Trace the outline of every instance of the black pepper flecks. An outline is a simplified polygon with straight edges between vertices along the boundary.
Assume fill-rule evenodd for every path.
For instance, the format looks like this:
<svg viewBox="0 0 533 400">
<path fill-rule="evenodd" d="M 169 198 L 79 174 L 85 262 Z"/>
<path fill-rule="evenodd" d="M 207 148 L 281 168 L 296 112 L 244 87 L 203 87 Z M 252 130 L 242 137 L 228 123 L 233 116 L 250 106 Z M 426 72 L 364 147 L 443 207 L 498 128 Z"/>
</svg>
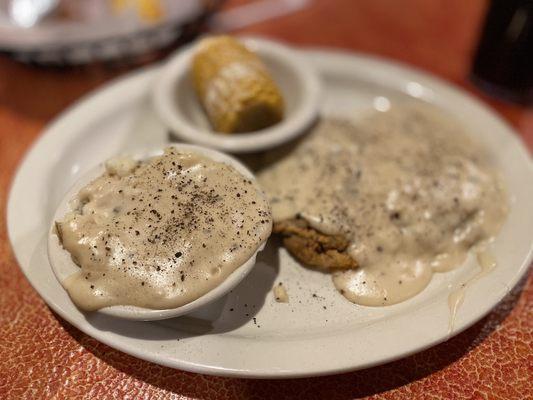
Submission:
<svg viewBox="0 0 533 400">
<path fill-rule="evenodd" d="M 356 125 L 348 121 L 325 119 L 282 158 L 268 165 L 258 176 L 269 197 L 274 211 L 295 218 L 305 216 L 318 225 L 324 224 L 324 231 L 335 231 L 341 233 L 359 253 L 365 265 L 383 265 L 387 270 L 390 257 L 419 260 L 421 253 L 429 259 L 447 250 L 463 250 L 487 235 L 483 227 L 473 230 L 469 239 L 463 243 L 455 243 L 453 239 L 455 230 L 461 230 L 464 222 L 483 212 L 489 212 L 498 219 L 502 217 L 501 204 L 506 205 L 506 194 L 499 188 L 498 180 L 488 166 L 490 161 L 483 150 L 463 134 L 461 126 L 439 111 L 422 106 L 410 104 L 404 106 L 394 106 L 390 112 L 376 112 Z M 465 183 L 474 198 L 465 195 Z M 383 300 L 381 293 L 376 295 L 376 304 Z M 394 301 L 390 294 L 386 302 Z"/>
<path fill-rule="evenodd" d="M 90 261 L 99 265 L 100 270 L 107 263 L 112 264 L 112 268 L 104 267 L 108 275 L 100 274 L 94 279 L 105 285 L 106 280 L 127 277 L 139 287 L 146 288 L 144 293 L 161 293 L 161 285 L 168 285 L 178 297 L 183 291 L 183 285 L 200 285 L 206 288 L 197 269 L 204 268 L 210 272 L 212 262 L 222 268 L 231 269 L 248 259 L 263 240 L 268 236 L 271 219 L 268 203 L 251 180 L 245 179 L 231 167 L 169 148 L 162 156 L 136 166 L 129 175 L 107 174 L 90 184 L 84 199 L 84 206 L 91 201 L 91 185 L 95 187 L 100 184 L 103 190 L 114 185 L 111 203 L 112 216 L 102 225 L 94 228 L 98 233 L 98 244 L 91 243 Z M 126 296 L 135 296 L 136 290 L 135 285 L 126 285 L 131 289 L 126 291 Z M 80 212 L 89 209 L 92 214 L 95 209 L 79 207 Z M 226 255 L 231 248 L 231 258 Z M 207 283 L 216 278 L 206 278 Z M 218 273 L 212 276 L 226 276 Z M 85 274 L 82 279 L 89 280 Z M 88 216 L 80 214 L 79 218 Z"/>
</svg>

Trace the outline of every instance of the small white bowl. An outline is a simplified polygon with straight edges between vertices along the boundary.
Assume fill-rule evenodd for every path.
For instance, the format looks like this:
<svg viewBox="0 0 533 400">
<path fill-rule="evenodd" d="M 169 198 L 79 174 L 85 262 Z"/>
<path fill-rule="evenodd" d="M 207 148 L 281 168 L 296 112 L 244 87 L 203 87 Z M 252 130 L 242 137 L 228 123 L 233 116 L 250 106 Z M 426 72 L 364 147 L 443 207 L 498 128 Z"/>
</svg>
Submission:
<svg viewBox="0 0 533 400">
<path fill-rule="evenodd" d="M 263 250 L 266 241 L 259 246 L 253 256 L 229 275 L 221 284 L 199 298 L 178 308 L 161 310 L 144 308 L 133 306 L 113 306 L 100 309 L 96 312 L 124 319 L 146 321 L 167 319 L 190 313 L 223 296 L 235 287 L 248 274 L 255 264 L 257 253 Z M 77 181 L 63 198 L 53 217 L 48 236 L 48 256 L 52 269 L 61 284 L 66 278 L 81 269 L 72 261 L 69 253 L 61 245 L 54 229 L 55 221 L 61 220 L 70 209 L 68 202 L 79 192 L 79 190 L 104 172 L 104 166 L 100 165 L 89 171 Z M 249 179 L 255 180 L 254 175 L 242 164 L 232 157 L 214 150 L 186 144 L 173 145 L 176 149 L 200 153 L 216 161 L 222 162 L 230 165 Z M 142 156 L 137 159 L 144 159 L 161 153 Z"/>
<path fill-rule="evenodd" d="M 267 67 L 281 91 L 285 101 L 285 115 L 282 121 L 268 128 L 253 132 L 232 134 L 218 133 L 213 130 L 200 104 L 190 78 L 191 61 L 197 46 L 192 45 L 180 51 L 167 62 L 157 79 L 152 93 L 154 108 L 175 137 L 191 142 L 234 153 L 244 153 L 265 150 L 291 140 L 304 133 L 317 117 L 319 111 L 321 87 L 318 75 L 306 61 L 299 55 L 298 51 L 279 43 L 263 39 L 239 38 L 248 48 L 257 53 Z"/>
</svg>

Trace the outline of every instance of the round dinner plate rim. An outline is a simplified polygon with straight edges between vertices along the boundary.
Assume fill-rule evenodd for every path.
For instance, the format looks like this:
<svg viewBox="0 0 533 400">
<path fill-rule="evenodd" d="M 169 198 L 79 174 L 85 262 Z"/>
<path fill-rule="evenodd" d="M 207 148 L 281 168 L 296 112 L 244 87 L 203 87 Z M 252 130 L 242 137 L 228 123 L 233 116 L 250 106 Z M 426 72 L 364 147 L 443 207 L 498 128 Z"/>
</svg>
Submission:
<svg viewBox="0 0 533 400">
<path fill-rule="evenodd" d="M 299 370 L 288 370 L 268 368 L 250 370 L 215 366 L 177 360 L 169 358 L 161 359 L 157 354 L 136 349 L 132 344 L 123 345 L 121 341 L 106 336 L 98 329 L 86 322 L 81 324 L 74 321 L 33 281 L 31 276 L 27 275 L 25 269 L 20 267 L 32 285 L 47 302 L 55 312 L 81 330 L 110 346 L 140 358 L 163 365 L 189 371 L 223 376 L 259 378 L 285 378 L 327 375 L 375 366 L 410 355 L 447 340 L 450 336 L 444 335 L 428 340 L 421 345 L 394 353 L 388 356 L 358 364 L 353 356 L 348 363 L 325 369 L 317 367 Z M 315 50 L 305 48 L 304 53 L 318 64 L 325 62 L 323 58 L 329 58 L 331 62 L 359 62 L 378 65 L 409 75 L 414 75 L 434 86 L 460 97 L 487 112 L 507 130 L 508 140 L 513 140 L 520 149 L 521 155 L 529 160 L 529 173 L 533 172 L 532 163 L 522 142 L 505 121 L 462 89 L 418 69 L 382 58 L 335 50 L 319 48 Z M 120 78 L 94 91 L 76 102 L 48 125 L 45 133 L 37 139 L 23 158 L 12 181 L 7 206 L 7 216 L 8 236 L 13 244 L 14 225 L 14 206 L 12 202 L 13 192 L 20 183 L 18 178 L 28 159 L 37 149 L 49 132 L 54 131 L 64 116 L 74 112 L 85 103 L 96 98 L 109 89 L 136 79 L 140 79 L 143 74 L 157 74 L 157 67 L 149 67 Z M 526 271 L 532 257 L 531 245 L 528 252 L 520 266 L 516 268 L 513 276 L 506 284 L 505 288 L 500 288 L 481 312 L 454 330 L 453 336 L 472 325 L 488 313 L 512 288 Z M 23 254 L 13 246 L 13 250 L 19 264 Z M 312 338 L 305 341 L 311 341 L 317 338 Z"/>
</svg>

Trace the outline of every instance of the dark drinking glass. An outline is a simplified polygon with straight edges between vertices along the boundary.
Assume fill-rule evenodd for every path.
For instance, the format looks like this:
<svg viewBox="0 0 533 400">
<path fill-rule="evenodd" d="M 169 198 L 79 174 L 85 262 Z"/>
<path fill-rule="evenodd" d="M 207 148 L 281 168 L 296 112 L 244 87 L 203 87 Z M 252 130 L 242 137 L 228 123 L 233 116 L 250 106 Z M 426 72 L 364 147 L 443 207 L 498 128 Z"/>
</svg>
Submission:
<svg viewBox="0 0 533 400">
<path fill-rule="evenodd" d="M 493 95 L 512 101 L 529 104 L 533 104 L 533 0 L 492 0 L 488 12 L 482 34 L 473 65 L 472 78 L 473 82 Z"/>
</svg>

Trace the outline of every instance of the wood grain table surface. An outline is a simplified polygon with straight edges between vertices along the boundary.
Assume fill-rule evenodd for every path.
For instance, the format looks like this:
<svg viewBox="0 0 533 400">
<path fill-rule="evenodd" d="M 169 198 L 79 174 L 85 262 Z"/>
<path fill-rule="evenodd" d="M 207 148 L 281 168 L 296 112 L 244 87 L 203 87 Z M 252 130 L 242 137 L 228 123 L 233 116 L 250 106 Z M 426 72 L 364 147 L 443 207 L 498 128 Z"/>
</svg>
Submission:
<svg viewBox="0 0 533 400">
<path fill-rule="evenodd" d="M 351 399 L 364 397 L 391 399 L 522 399 L 533 398 L 533 279 L 531 273 L 486 317 L 466 331 L 444 343 L 402 360 L 365 370 L 336 376 L 290 380 L 254 380 L 219 378 L 183 372 L 145 362 L 112 349 L 85 335 L 50 311 L 20 272 L 7 240 L 5 211 L 9 185 L 18 163 L 46 124 L 66 107 L 92 89 L 125 72 L 124 67 L 95 66 L 71 69 L 46 69 L 22 65 L 6 58 L 0 59 L 0 399 L 130 398 L 135 399 L 264 399 Z M 430 72 L 464 88 L 486 103 L 513 126 L 529 148 L 533 151 L 533 110 L 492 99 L 478 91 L 467 79 L 487 4 L 479 0 L 312 0 L 306 8 L 295 13 L 244 28 L 242 32 L 264 35 L 302 46 L 323 46 L 367 53 L 394 59 Z M 238 5 L 245 1 L 230 1 L 226 7 Z"/>
</svg>

